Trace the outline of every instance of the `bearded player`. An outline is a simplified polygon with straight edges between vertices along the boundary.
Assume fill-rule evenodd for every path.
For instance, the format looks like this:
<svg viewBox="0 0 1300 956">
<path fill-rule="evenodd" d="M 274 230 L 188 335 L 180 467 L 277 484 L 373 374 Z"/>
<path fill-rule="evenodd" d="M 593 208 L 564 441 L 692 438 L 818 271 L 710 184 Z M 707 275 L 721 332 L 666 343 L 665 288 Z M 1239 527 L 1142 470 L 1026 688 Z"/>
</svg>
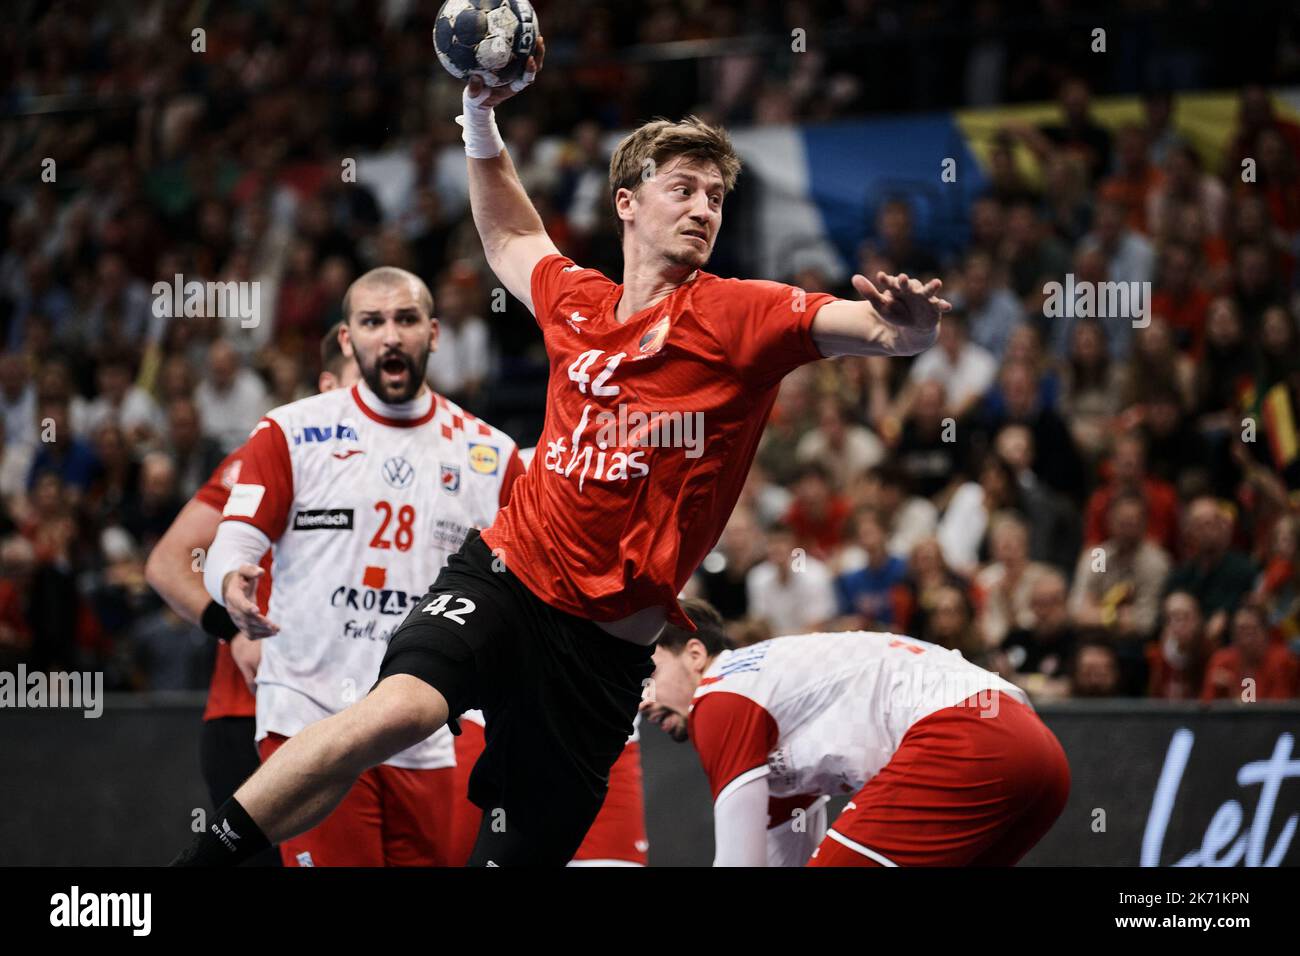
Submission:
<svg viewBox="0 0 1300 956">
<path fill-rule="evenodd" d="M 470 798 L 485 811 L 471 865 L 565 864 L 575 853 L 604 799 L 609 772 L 631 731 L 657 637 L 666 623 L 692 628 L 675 597 L 718 537 L 742 487 L 782 377 L 797 366 L 835 355 L 912 355 L 933 345 L 945 303 L 937 279 L 925 285 L 906 276 L 853 277 L 864 301 L 841 300 L 773 282 L 725 280 L 703 271 L 721 227 L 723 204 L 741 165 L 724 131 L 697 120 L 648 122 L 624 139 L 610 160 L 610 197 L 621 228 L 624 273 L 622 285 L 559 254 L 526 194 L 497 130 L 493 108 L 532 81 L 545 53 L 541 37 L 520 81 L 488 90 L 474 77 L 464 91 L 462 116 L 472 212 L 489 264 L 502 284 L 535 315 L 551 363 L 545 420 L 536 462 L 516 484 L 510 503 L 482 535 L 473 532 L 391 640 L 374 689 L 354 706 L 307 728 L 279 750 L 218 813 L 216 822 L 176 859 L 177 864 L 229 864 L 314 825 L 346 794 L 359 774 L 476 707 L 486 714 L 485 749 L 470 778 Z"/>
<path fill-rule="evenodd" d="M 228 498 L 203 574 L 210 596 L 223 602 L 233 621 L 263 648 L 257 672 L 256 735 L 263 760 L 310 725 L 346 707 L 372 685 L 390 636 L 472 528 L 488 526 L 523 468 L 512 439 L 430 391 L 423 373 L 438 334 L 432 299 L 424 283 L 404 270 L 380 267 L 356 279 L 344 297 L 340 345 L 358 364 L 362 380 L 353 386 L 294 402 L 269 412 L 254 430 L 242 454 L 240 475 Z M 285 865 L 447 865 L 450 861 L 450 813 L 455 794 L 452 734 L 442 729 L 392 755 L 363 774 L 339 805 L 320 825 L 280 844 Z M 272 590 L 265 615 L 254 598 L 262 571 L 255 562 L 270 547 Z"/>
<path fill-rule="evenodd" d="M 200 748 L 201 770 L 214 807 L 222 805 L 260 764 L 255 741 L 255 698 L 251 690 L 262 648 L 238 630 L 224 607 L 211 599 L 203 585 L 201 568 L 195 557 L 208 551 L 221 520 L 221 512 L 241 469 L 242 446 L 226 457 L 184 507 L 151 552 L 145 567 L 146 580 L 178 616 L 217 639 L 217 650 L 204 714 Z M 337 388 L 349 388 L 360 376 L 353 358 L 342 353 L 337 324 L 323 337 L 320 347 L 321 366 L 317 388 L 322 393 Z M 258 600 L 263 610 L 270 595 L 270 578 L 264 575 L 259 581 Z M 256 862 L 279 865 L 279 853 L 265 853 Z M 270 553 L 263 557 L 262 566 L 270 571 Z"/>
<path fill-rule="evenodd" d="M 857 632 L 780 637 L 737 650 L 726 649 L 721 617 L 704 601 L 687 601 L 687 610 L 697 630 L 668 626 L 655 649 L 656 672 L 642 712 L 676 740 L 693 742 L 714 796 L 715 866 L 994 866 L 1015 864 L 1048 831 L 1063 809 L 1069 789 L 1069 767 L 1057 739 L 1033 712 L 1022 690 L 963 659 L 958 652 L 896 634 Z M 832 795 L 855 794 L 827 832 L 824 805 Z"/>
</svg>

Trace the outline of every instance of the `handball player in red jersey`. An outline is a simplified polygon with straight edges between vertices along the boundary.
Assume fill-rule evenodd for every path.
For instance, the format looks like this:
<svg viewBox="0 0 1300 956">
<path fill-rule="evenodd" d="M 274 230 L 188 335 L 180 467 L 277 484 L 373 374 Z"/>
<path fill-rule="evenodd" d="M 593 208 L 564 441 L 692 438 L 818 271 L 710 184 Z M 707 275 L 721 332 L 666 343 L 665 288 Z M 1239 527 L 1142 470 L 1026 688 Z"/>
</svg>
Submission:
<svg viewBox="0 0 1300 956">
<path fill-rule="evenodd" d="M 470 865 L 564 865 L 573 857 L 604 800 L 610 768 L 622 752 L 653 665 L 654 641 L 667 623 L 692 629 L 675 596 L 720 535 L 744 482 L 783 375 L 803 364 L 838 355 L 913 355 L 934 344 L 945 303 L 938 279 L 925 284 L 904 275 L 852 278 L 862 301 L 843 300 L 770 281 L 723 279 L 704 271 L 723 221 L 723 202 L 741 167 L 725 131 L 696 120 L 648 122 L 623 139 L 610 161 L 610 196 L 620 225 L 624 268 L 622 285 L 559 254 L 522 186 L 496 127 L 493 108 L 531 83 L 545 54 L 541 38 L 522 79 L 488 90 L 474 77 L 464 91 L 462 116 L 472 212 L 489 264 L 502 284 L 534 313 L 551 364 L 544 427 L 535 460 L 490 528 L 470 535 L 393 637 L 373 689 L 356 704 L 297 733 L 219 810 L 212 825 L 176 858 L 176 865 L 228 865 L 317 824 L 364 771 L 475 708 L 485 714 L 485 749 L 470 778 L 470 799 L 485 811 Z M 233 586 L 223 589 L 232 619 L 253 628 L 266 626 L 255 604 Z"/>
</svg>

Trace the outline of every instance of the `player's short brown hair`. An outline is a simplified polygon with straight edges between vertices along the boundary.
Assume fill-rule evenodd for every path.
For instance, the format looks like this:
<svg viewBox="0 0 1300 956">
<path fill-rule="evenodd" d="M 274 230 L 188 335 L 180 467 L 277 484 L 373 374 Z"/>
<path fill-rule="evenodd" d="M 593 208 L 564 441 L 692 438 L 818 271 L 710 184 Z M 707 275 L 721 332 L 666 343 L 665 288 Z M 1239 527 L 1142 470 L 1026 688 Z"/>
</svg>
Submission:
<svg viewBox="0 0 1300 956">
<path fill-rule="evenodd" d="M 341 374 L 344 364 L 351 359 L 344 357 L 339 340 L 338 331 L 345 322 L 339 321 L 334 323 L 322 338 L 320 344 L 320 365 L 321 371 L 329 372 L 337 377 Z"/>
<path fill-rule="evenodd" d="M 686 599 L 681 602 L 682 608 L 698 629 L 693 633 L 670 623 L 666 625 L 658 640 L 658 644 L 674 654 L 679 654 L 690 639 L 698 639 L 703 643 L 708 654 L 714 656 L 729 648 L 730 644 L 726 636 L 722 617 L 712 605 L 701 599 Z"/>
<path fill-rule="evenodd" d="M 343 296 L 342 305 L 343 322 L 349 322 L 351 313 L 351 299 L 354 291 L 364 286 L 394 287 L 409 284 L 415 284 L 418 304 L 428 316 L 433 317 L 433 297 L 426 283 L 418 276 L 406 270 L 390 266 L 381 266 L 366 272 L 351 283 Z"/>
<path fill-rule="evenodd" d="M 646 179 L 647 170 L 654 170 L 671 158 L 680 157 L 699 162 L 710 162 L 717 166 L 723 180 L 725 192 L 731 192 L 741 168 L 741 162 L 725 130 L 707 123 L 693 115 L 689 115 L 677 123 L 661 117 L 644 124 L 624 138 L 615 149 L 610 161 L 609 182 L 611 203 L 615 202 L 619 190 L 625 188 L 635 192 Z M 620 219 L 617 224 L 620 238 L 623 232 L 623 224 Z"/>
</svg>

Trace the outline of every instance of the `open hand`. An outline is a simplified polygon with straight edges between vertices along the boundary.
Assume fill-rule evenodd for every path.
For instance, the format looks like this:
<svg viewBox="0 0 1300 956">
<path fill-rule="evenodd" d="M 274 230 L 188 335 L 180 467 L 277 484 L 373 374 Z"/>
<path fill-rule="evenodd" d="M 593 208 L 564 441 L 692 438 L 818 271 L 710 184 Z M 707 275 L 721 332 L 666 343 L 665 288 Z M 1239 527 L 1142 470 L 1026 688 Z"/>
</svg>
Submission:
<svg viewBox="0 0 1300 956">
<path fill-rule="evenodd" d="M 941 316 L 952 308 L 951 303 L 936 294 L 942 289 L 942 280 L 934 279 L 924 284 L 901 273 L 895 277 L 878 271 L 875 285 L 863 275 L 857 274 L 852 277 L 852 285 L 872 305 L 883 320 L 895 329 L 900 340 L 927 348 L 937 339 L 937 330 Z"/>
<path fill-rule="evenodd" d="M 252 564 L 241 564 L 238 569 L 227 573 L 223 583 L 223 594 L 227 611 L 235 625 L 251 640 L 260 640 L 278 633 L 279 628 L 261 613 L 256 600 L 257 581 L 265 573 L 263 568 Z"/>
</svg>

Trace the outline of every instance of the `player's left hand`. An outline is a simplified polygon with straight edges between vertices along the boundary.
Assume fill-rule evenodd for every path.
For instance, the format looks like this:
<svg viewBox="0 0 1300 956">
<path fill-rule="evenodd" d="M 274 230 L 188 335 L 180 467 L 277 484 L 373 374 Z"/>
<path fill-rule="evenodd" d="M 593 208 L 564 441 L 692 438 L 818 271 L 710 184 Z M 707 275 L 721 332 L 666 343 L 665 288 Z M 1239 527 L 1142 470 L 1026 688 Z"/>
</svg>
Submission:
<svg viewBox="0 0 1300 956">
<path fill-rule="evenodd" d="M 230 641 L 230 649 L 233 660 L 251 692 L 255 692 L 255 681 L 262 654 L 262 644 L 258 641 L 251 640 L 242 631 L 235 634 Z"/>
<path fill-rule="evenodd" d="M 904 345 L 913 352 L 928 348 L 937 339 L 937 330 L 941 316 L 952 308 L 951 303 L 936 294 L 942 289 L 942 280 L 934 279 L 925 284 L 902 273 L 894 276 L 878 271 L 875 284 L 859 273 L 852 277 L 852 285 L 875 309 L 879 315 L 895 333 L 898 344 Z"/>
</svg>

